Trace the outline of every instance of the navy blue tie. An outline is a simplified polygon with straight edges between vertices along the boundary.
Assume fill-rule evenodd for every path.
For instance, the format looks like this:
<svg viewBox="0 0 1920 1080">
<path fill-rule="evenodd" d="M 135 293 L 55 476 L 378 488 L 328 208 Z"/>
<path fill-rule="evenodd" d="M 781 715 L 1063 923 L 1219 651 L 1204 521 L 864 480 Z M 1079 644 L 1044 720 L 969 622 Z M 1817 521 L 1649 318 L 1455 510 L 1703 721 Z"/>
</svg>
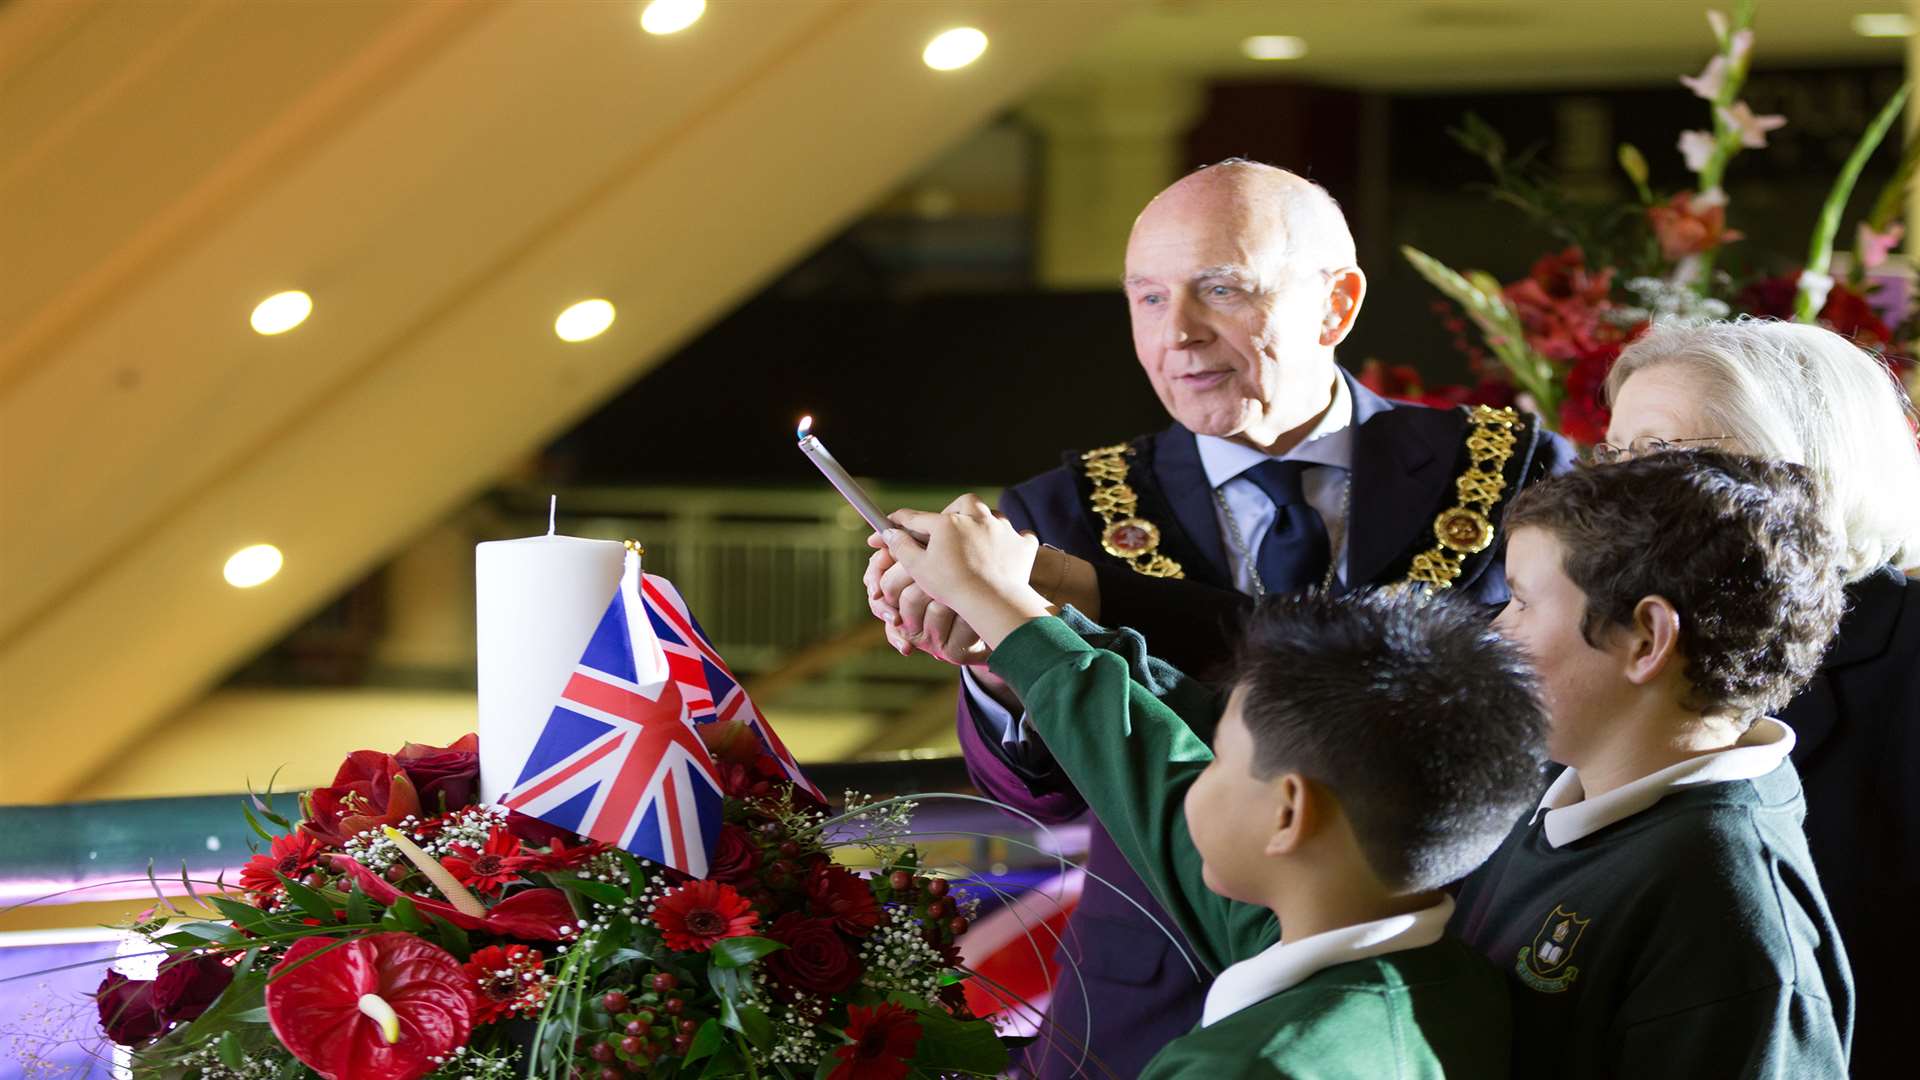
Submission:
<svg viewBox="0 0 1920 1080">
<path fill-rule="evenodd" d="M 1330 562 L 1330 543 L 1321 515 L 1305 500 L 1301 478 L 1306 462 L 1270 459 L 1241 473 L 1269 496 L 1276 509 L 1274 522 L 1260 543 L 1255 565 L 1264 588 L 1267 593 L 1291 593 L 1322 584 Z"/>
</svg>

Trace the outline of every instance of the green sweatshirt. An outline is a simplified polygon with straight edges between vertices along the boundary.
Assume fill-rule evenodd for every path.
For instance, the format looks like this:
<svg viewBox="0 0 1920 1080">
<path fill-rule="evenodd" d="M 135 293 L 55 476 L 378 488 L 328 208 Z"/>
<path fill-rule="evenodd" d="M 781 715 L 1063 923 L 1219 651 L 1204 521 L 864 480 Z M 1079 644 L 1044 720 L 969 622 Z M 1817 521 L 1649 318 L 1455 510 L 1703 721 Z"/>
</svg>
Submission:
<svg viewBox="0 0 1920 1080">
<path fill-rule="evenodd" d="M 1280 940 L 1277 922 L 1270 910 L 1226 899 L 1208 890 L 1183 813 L 1184 792 L 1212 758 L 1194 727 L 1211 732 L 1221 711 L 1217 694 L 1146 656 L 1144 641 L 1131 631 L 1104 632 L 1069 609 L 1066 619 L 1035 619 L 1010 634 L 994 652 L 991 668 L 1019 693 L 1036 731 L 1135 869 L 1192 942 L 1203 965 L 1214 974 L 1267 953 Z M 1508 1075 L 1510 1011 L 1500 976 L 1455 939 L 1443 938 L 1431 944 L 1333 964 L 1272 995 L 1214 1019 L 1168 1045 L 1147 1065 L 1145 1078 L 1421 1078 L 1449 1076 L 1497 1079 Z"/>
<path fill-rule="evenodd" d="M 1468 878 L 1460 893 L 1451 929 L 1508 972 L 1513 992 L 1516 1073 L 1542 1077 L 1843 1079 L 1851 1020 L 1851 979 L 1801 831 L 1804 803 L 1795 767 L 1785 760 L 1761 776 L 1676 788 L 1645 809 L 1554 847 L 1542 814 L 1521 821 L 1490 860 Z"/>
</svg>

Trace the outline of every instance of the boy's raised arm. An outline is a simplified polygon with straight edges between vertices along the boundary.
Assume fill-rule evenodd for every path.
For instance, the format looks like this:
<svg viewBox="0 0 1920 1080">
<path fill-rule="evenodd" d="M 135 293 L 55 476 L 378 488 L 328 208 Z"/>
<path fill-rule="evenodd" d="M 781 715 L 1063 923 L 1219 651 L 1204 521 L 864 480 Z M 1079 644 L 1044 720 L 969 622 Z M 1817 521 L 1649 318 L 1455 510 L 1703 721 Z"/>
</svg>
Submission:
<svg viewBox="0 0 1920 1080">
<path fill-rule="evenodd" d="M 1184 813 L 1185 793 L 1213 755 L 1182 717 L 1137 680 L 1127 658 L 1092 646 L 1059 617 L 1027 621 L 998 645 L 991 666 L 1021 694 L 1036 730 L 1129 861 L 1200 952 L 1203 965 L 1215 972 L 1277 941 L 1277 925 L 1268 909 L 1222 898 L 1205 885 L 1201 858 L 1191 839 Z M 1197 706 L 1196 719 L 1211 727 L 1210 697 L 1189 684 L 1172 698 Z"/>
</svg>

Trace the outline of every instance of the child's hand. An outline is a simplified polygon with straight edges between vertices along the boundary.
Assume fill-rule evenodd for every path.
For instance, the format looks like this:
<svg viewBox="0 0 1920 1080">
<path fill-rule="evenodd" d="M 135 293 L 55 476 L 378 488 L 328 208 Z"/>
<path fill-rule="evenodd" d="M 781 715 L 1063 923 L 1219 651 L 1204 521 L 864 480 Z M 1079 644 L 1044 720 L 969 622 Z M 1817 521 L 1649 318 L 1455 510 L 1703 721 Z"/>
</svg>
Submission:
<svg viewBox="0 0 1920 1080">
<path fill-rule="evenodd" d="M 1039 543 L 1031 536 L 1020 534 L 981 500 L 967 495 L 940 514 L 903 510 L 891 516 L 896 523 L 929 536 L 924 549 L 901 529 L 889 530 L 885 537 L 888 550 L 922 590 L 955 611 L 992 647 L 1023 621 L 1050 612 L 1047 602 L 1027 584 Z"/>
</svg>

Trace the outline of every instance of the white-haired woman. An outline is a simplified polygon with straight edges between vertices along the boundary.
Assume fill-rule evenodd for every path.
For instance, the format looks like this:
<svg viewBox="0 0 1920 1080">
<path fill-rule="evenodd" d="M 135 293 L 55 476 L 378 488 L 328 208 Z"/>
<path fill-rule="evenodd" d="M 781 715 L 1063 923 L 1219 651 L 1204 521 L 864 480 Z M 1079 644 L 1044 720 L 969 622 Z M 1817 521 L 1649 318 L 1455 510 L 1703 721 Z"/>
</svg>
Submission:
<svg viewBox="0 0 1920 1080">
<path fill-rule="evenodd" d="M 1877 359 L 1831 331 L 1808 325 L 1745 319 L 1701 325 L 1658 325 L 1624 351 L 1606 383 L 1613 414 L 1598 460 L 1674 447 L 1713 446 L 1808 465 L 1826 484 L 1830 515 L 1843 542 L 1849 607 L 1818 676 L 1780 715 L 1798 735 L 1792 756 L 1804 779 L 1809 846 L 1854 970 L 1857 1006 L 1852 1069 L 1854 1077 L 1900 1076 L 1910 1064 L 1907 1007 L 1920 997 L 1911 983 L 1913 904 L 1920 899 L 1920 585 L 1901 572 L 1920 566 L 1920 458 L 1906 395 Z"/>
</svg>

